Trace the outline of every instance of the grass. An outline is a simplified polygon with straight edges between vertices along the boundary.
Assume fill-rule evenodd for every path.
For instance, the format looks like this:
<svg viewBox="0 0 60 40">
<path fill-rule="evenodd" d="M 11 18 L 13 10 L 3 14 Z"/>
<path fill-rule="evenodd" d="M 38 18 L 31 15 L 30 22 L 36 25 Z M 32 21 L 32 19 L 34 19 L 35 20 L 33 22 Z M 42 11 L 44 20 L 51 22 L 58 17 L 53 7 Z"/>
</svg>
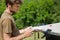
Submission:
<svg viewBox="0 0 60 40">
<path fill-rule="evenodd" d="M 41 39 L 41 38 L 43 35 L 44 34 L 40 32 L 39 35 L 39 39 L 38 37 L 38 33 L 37 32 L 35 33 L 31 36 L 27 38 L 23 39 L 24 40 L 45 40 L 45 38 Z M 33 35 L 36 34 L 36 36 Z"/>
</svg>

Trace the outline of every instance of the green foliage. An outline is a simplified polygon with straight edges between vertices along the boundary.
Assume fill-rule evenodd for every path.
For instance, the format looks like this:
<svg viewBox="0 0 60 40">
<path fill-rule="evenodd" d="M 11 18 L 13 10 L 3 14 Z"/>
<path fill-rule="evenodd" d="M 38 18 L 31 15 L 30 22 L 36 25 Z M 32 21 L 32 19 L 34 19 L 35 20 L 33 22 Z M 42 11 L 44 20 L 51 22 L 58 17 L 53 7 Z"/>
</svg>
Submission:
<svg viewBox="0 0 60 40">
<path fill-rule="evenodd" d="M 20 9 L 17 14 L 13 15 L 16 21 L 17 26 L 19 29 L 27 26 L 33 26 L 44 23 L 44 24 L 48 24 L 53 23 L 60 22 L 60 0 L 23 0 L 23 4 L 21 5 Z M 0 9 L 0 14 L 4 11 L 5 7 L 4 8 L 5 4 L 4 6 L 4 0 L 0 0 L 3 2 L 0 2 L 0 6 L 1 4 L 0 8 L 1 10 Z"/>
<path fill-rule="evenodd" d="M 3 12 L 5 8 L 5 1 L 4 0 L 0 0 L 0 17 Z"/>
</svg>

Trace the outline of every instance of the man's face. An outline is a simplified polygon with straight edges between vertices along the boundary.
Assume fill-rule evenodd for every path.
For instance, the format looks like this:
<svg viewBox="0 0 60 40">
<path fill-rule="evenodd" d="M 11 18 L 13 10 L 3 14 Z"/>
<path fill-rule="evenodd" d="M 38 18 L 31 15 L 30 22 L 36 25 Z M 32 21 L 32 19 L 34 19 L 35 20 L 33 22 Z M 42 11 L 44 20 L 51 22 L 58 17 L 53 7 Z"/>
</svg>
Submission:
<svg viewBox="0 0 60 40">
<path fill-rule="evenodd" d="M 16 3 L 12 6 L 11 7 L 11 11 L 13 12 L 17 12 L 19 10 L 20 4 L 16 4 Z"/>
</svg>

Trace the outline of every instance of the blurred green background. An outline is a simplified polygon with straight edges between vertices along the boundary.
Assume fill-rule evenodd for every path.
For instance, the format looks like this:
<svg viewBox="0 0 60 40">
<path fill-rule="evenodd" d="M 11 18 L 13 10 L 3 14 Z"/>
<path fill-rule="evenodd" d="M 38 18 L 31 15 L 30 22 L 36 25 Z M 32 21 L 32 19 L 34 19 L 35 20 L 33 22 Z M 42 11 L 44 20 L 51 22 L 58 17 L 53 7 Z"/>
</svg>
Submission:
<svg viewBox="0 0 60 40">
<path fill-rule="evenodd" d="M 16 24 L 19 29 L 24 28 L 28 26 L 34 26 L 44 24 L 48 24 L 60 22 L 60 0 L 23 0 L 23 4 L 20 6 L 20 10 L 16 13 L 18 14 L 13 15 L 14 18 L 16 22 Z M 5 0 L 0 0 L 0 17 L 1 15 L 4 11 L 6 7 L 5 4 Z"/>
</svg>

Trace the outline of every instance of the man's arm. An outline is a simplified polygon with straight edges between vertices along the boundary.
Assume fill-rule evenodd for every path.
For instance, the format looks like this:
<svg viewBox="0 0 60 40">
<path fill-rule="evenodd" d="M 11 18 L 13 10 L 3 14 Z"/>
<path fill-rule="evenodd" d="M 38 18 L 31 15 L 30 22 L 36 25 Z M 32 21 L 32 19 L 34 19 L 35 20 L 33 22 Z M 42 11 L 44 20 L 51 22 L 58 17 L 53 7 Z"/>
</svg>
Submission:
<svg viewBox="0 0 60 40">
<path fill-rule="evenodd" d="M 20 40 L 24 38 L 25 38 L 24 34 L 14 37 L 13 36 L 12 38 L 10 34 L 6 34 L 6 33 L 2 36 L 4 36 L 4 40 Z"/>
<path fill-rule="evenodd" d="M 19 29 L 20 34 L 23 34 L 25 31 L 25 29 L 21 29 L 20 31 Z"/>
<path fill-rule="evenodd" d="M 15 37 L 11 37 L 11 34 L 5 33 L 3 34 L 4 38 L 4 40 L 20 40 L 25 38 L 31 36 L 33 30 L 31 29 L 27 29 L 29 30 L 26 30 L 24 34 L 19 35 Z"/>
<path fill-rule="evenodd" d="M 19 30 L 20 34 L 22 34 L 27 30 L 31 28 L 32 27 L 27 27 L 27 28 Z"/>
</svg>

